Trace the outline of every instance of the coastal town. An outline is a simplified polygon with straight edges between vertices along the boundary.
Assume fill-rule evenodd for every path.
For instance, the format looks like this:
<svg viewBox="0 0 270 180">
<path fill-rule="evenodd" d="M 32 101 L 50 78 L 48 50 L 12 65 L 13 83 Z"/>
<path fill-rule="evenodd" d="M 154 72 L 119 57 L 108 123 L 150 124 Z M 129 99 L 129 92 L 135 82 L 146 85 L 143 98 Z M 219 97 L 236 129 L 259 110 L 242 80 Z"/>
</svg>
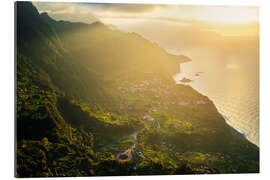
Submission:
<svg viewBox="0 0 270 180">
<path fill-rule="evenodd" d="M 187 108 L 194 109 L 198 106 L 202 105 L 206 105 L 208 102 L 206 98 L 202 98 L 198 96 L 197 98 L 189 98 L 189 94 L 185 94 L 185 92 L 177 91 L 177 86 L 181 86 L 174 83 L 169 80 L 170 84 L 167 79 L 162 79 L 155 77 L 150 76 L 147 80 L 135 81 L 123 80 L 117 88 L 118 93 L 121 100 L 119 106 L 119 112 L 129 112 L 129 114 L 137 110 L 140 111 L 142 118 L 149 121 L 153 121 L 153 117 L 151 115 L 162 109 L 166 111 L 173 106 L 185 107 Z"/>
</svg>

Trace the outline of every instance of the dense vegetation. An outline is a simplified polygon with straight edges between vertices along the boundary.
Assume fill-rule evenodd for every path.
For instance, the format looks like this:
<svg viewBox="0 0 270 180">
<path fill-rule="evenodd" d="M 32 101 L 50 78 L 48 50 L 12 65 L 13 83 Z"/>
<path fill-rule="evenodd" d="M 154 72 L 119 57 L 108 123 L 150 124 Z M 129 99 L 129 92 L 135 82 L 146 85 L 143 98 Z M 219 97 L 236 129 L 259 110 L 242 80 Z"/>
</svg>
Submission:
<svg viewBox="0 0 270 180">
<path fill-rule="evenodd" d="M 54 20 L 45 13 L 39 14 L 35 7 L 29 2 L 16 2 L 17 18 L 17 80 L 16 89 L 17 139 L 16 146 L 17 154 L 16 177 L 64 176 L 130 175 L 155 174 L 238 173 L 259 171 L 259 149 L 232 128 L 228 126 L 211 101 L 188 86 L 175 84 L 170 76 L 177 72 L 178 63 L 189 61 L 186 56 L 174 56 L 167 53 L 155 43 L 151 43 L 134 33 L 124 33 L 118 30 L 112 30 L 100 22 L 91 24 L 75 23 Z M 124 162 L 116 156 L 125 151 L 131 158 Z"/>
</svg>

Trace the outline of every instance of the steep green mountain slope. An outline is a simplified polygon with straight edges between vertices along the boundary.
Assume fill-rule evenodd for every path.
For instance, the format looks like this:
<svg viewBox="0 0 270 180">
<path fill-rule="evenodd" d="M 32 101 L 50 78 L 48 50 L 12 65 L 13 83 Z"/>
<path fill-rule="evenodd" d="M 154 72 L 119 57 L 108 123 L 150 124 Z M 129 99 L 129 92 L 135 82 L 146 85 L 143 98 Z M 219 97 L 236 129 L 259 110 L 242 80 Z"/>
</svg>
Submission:
<svg viewBox="0 0 270 180">
<path fill-rule="evenodd" d="M 186 56 L 174 56 L 167 53 L 156 44 L 147 41 L 135 33 L 124 33 L 117 30 L 113 30 L 99 22 L 91 24 L 75 23 L 54 20 L 45 13 L 39 14 L 35 7 L 29 2 L 16 2 L 17 20 L 17 84 L 16 88 L 17 140 L 16 144 L 17 154 L 16 177 L 59 176 L 121 175 L 158 174 L 214 173 L 249 172 L 259 172 L 259 149 L 248 141 L 226 124 L 223 118 L 217 111 L 214 105 L 207 97 L 203 96 L 188 86 L 176 85 L 170 76 L 178 71 L 178 63 L 188 61 Z M 117 159 L 118 155 L 125 151 L 130 152 L 130 160 L 122 161 Z M 134 145 L 135 148 L 128 148 Z"/>
</svg>

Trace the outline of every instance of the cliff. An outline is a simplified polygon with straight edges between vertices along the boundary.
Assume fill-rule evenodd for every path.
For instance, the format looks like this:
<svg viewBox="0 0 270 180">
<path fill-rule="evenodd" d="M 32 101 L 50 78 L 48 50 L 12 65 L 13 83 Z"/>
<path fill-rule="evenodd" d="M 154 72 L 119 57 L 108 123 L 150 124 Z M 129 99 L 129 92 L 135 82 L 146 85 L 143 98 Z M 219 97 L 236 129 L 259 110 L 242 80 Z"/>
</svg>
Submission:
<svg viewBox="0 0 270 180">
<path fill-rule="evenodd" d="M 163 174 L 180 174 L 250 172 L 259 172 L 259 149 L 234 131 L 226 124 L 224 119 L 217 111 L 214 104 L 207 98 L 188 86 L 175 84 L 171 77 L 178 69 L 178 63 L 190 60 L 184 56 L 174 56 L 167 53 L 156 44 L 149 42 L 135 33 L 127 33 L 113 30 L 100 22 L 90 24 L 55 21 L 46 14 L 39 14 L 34 6 L 29 2 L 16 2 L 17 16 L 17 56 L 16 111 L 17 133 L 16 152 L 17 156 L 16 171 L 16 177 L 118 175 Z M 144 156 L 135 157 L 130 161 L 123 163 L 116 161 L 114 155 L 128 148 L 132 140 L 128 139 L 129 135 L 140 130 L 136 147 L 137 155 L 140 151 Z M 146 121 L 144 117 L 151 117 L 152 121 Z"/>
</svg>

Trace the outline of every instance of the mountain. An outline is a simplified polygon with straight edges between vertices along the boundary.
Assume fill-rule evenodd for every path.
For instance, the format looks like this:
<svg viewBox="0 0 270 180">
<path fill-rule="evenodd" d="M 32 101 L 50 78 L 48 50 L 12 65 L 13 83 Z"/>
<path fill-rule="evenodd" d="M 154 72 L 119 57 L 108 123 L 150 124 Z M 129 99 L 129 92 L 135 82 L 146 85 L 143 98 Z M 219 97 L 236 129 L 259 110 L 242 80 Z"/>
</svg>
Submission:
<svg viewBox="0 0 270 180">
<path fill-rule="evenodd" d="M 259 149 L 226 123 L 224 119 L 218 112 L 213 102 L 190 87 L 185 85 L 176 85 L 171 77 L 178 71 L 179 63 L 191 60 L 185 56 L 177 56 L 169 54 L 156 44 L 148 41 L 136 33 L 125 33 L 118 30 L 113 30 L 100 22 L 90 24 L 55 21 L 46 13 L 39 13 L 31 2 L 15 2 L 17 23 L 16 36 L 17 43 L 16 52 L 17 77 L 16 88 L 16 132 L 17 137 L 16 146 L 16 177 L 78 176 L 121 175 L 164 174 L 230 173 L 259 172 Z"/>
</svg>

